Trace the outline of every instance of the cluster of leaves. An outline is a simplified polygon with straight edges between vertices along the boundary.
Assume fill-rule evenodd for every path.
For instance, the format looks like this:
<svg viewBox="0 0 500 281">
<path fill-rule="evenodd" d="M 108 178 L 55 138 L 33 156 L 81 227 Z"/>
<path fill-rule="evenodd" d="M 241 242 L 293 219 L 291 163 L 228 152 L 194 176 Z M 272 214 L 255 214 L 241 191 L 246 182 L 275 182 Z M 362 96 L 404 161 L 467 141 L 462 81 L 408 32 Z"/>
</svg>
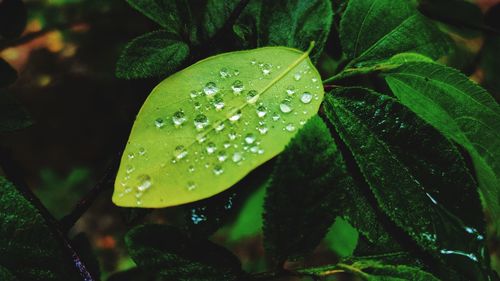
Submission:
<svg viewBox="0 0 500 281">
<path fill-rule="evenodd" d="M 248 185 L 267 183 L 249 199 L 243 210 L 242 222 L 263 228 L 265 251 L 278 271 L 263 275 L 253 275 L 242 270 L 240 262 L 232 253 L 208 240 L 209 236 L 226 222 L 240 191 L 226 192 L 188 206 L 189 220 L 184 230 L 168 225 L 140 225 L 129 231 L 125 243 L 137 267 L 114 275 L 108 280 L 255 280 L 292 275 L 318 278 L 340 272 L 350 273 L 364 280 L 497 280 L 498 276 L 490 268 L 485 242 L 484 206 L 493 222 L 500 221 L 499 191 L 500 171 L 499 157 L 500 108 L 489 94 L 458 71 L 433 61 L 447 55 L 451 42 L 431 21 L 417 10 L 414 0 L 398 0 L 303 1 L 297 0 L 203 1 L 129 0 L 130 5 L 159 24 L 162 29 L 138 37 L 127 45 L 117 65 L 117 76 L 127 78 L 164 77 L 200 58 L 223 51 L 264 46 L 285 46 L 304 49 L 314 40 L 317 45 L 310 54 L 313 62 L 319 62 L 324 51 L 335 45 L 339 71 L 323 82 L 337 84 L 326 94 L 318 116 L 313 117 L 298 131 L 272 165 L 272 169 L 259 169 L 246 178 L 260 178 Z M 0 279 L 8 280 L 95 280 L 94 261 L 80 258 L 85 251 L 76 250 L 41 205 L 31 194 L 0 177 Z M 352 225 L 359 231 L 360 239 L 354 253 L 331 265 L 290 271 L 283 270 L 283 262 L 308 256 L 324 238 L 335 219 L 340 217 Z M 427 15 L 440 7 L 427 3 Z M 247 206 L 259 206 L 261 211 L 249 213 Z M 5 73 L 13 73 L 7 65 Z"/>
</svg>

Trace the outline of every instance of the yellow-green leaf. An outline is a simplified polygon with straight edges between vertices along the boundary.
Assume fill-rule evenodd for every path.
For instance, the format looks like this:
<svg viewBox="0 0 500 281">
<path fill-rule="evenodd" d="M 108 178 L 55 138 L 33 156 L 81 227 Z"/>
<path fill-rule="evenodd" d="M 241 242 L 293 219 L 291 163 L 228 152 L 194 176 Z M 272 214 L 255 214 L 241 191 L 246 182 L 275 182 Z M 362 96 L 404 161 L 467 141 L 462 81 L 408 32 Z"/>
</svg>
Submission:
<svg viewBox="0 0 500 281">
<path fill-rule="evenodd" d="M 152 208 L 172 206 L 195 201 L 212 196 L 229 188 L 254 169 L 279 153 L 308 119 L 317 113 L 324 94 L 320 77 L 310 60 L 307 52 L 281 47 L 268 47 L 258 49 L 221 54 L 201 61 L 165 79 L 154 89 L 139 112 L 123 155 L 115 184 L 113 200 L 119 206 Z"/>
</svg>

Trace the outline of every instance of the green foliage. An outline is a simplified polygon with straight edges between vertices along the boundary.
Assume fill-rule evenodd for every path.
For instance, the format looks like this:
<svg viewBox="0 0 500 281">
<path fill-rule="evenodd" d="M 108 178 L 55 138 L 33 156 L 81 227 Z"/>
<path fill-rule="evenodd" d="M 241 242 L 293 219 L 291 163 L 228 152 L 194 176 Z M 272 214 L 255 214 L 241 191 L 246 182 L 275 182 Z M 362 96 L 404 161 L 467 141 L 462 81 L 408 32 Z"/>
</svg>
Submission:
<svg viewBox="0 0 500 281">
<path fill-rule="evenodd" d="M 377 261 L 369 260 L 365 260 L 356 262 L 349 266 L 340 266 L 345 270 L 354 274 L 368 281 L 400 281 L 404 280 L 421 281 L 439 281 L 439 279 L 427 272 L 426 272 L 419 268 L 405 265 L 396 265 L 398 266 L 383 264 Z"/>
<path fill-rule="evenodd" d="M 160 225 L 142 225 L 130 230 L 125 239 L 130 255 L 140 268 L 156 276 L 156 280 L 204 281 L 237 280 L 242 275 L 241 266 L 239 260 L 229 252 L 223 248 L 206 240 L 201 240 L 194 238 L 190 238 L 177 229 L 170 226 Z"/>
<path fill-rule="evenodd" d="M 490 212 L 493 221 L 498 222 L 500 218 L 500 166 L 497 156 L 500 152 L 500 108 L 494 99 L 482 88 L 475 84 L 456 70 L 442 65 L 427 63 L 409 63 L 392 71 L 384 77 L 394 94 L 400 101 L 426 121 L 459 144 L 466 148 L 473 158 L 483 199 Z"/>
<path fill-rule="evenodd" d="M 358 240 L 358 233 L 356 229 L 345 220 L 339 217 L 337 217 L 334 223 L 325 237 L 325 241 L 330 249 L 340 257 L 345 257 L 352 256 L 356 247 Z"/>
<path fill-rule="evenodd" d="M 236 25 L 236 30 L 244 30 L 247 34 L 238 34 L 241 40 L 246 41 L 252 38 L 257 41 L 257 46 L 285 46 L 300 49 L 307 49 L 311 41 L 315 41 L 318 45 L 311 53 L 311 57 L 313 61 L 317 61 L 323 49 L 329 34 L 332 21 L 332 8 L 329 0 L 314 0 L 310 1 L 290 0 L 269 1 L 263 0 L 251 0 Z"/>
<path fill-rule="evenodd" d="M 264 184 L 247 199 L 240 212 L 237 219 L 232 226 L 230 231 L 229 238 L 233 242 L 238 240 L 256 235 L 262 231 L 263 221 L 262 217 L 264 208 L 263 208 L 267 185 L 268 183 Z"/>
<path fill-rule="evenodd" d="M 9 272 L 9 270 L 0 265 L 0 280 L 9 281 L 18 281 L 18 279 L 13 275 Z"/>
<path fill-rule="evenodd" d="M 0 265 L 8 270 L 20 280 L 26 281 L 33 280 L 61 281 L 66 280 L 81 280 L 80 276 L 77 272 L 70 254 L 66 252 L 60 239 L 54 234 L 36 208 L 20 194 L 13 184 L 0 176 Z"/>
<path fill-rule="evenodd" d="M 347 56 L 351 60 L 350 65 L 372 65 L 389 58 L 401 52 L 413 52 L 422 54 L 435 59 L 445 54 L 448 46 L 448 40 L 440 31 L 414 9 L 408 0 L 350 0 L 340 23 L 340 37 L 343 49 Z"/>
<path fill-rule="evenodd" d="M 121 78 L 125 78 L 129 79 L 136 78 L 144 78 L 152 76 L 161 76 L 165 73 L 171 73 L 179 67 L 187 57 L 189 53 L 189 46 L 183 42 L 178 40 L 166 31 L 161 30 L 145 34 L 136 38 L 127 44 L 120 57 L 117 63 L 116 75 Z"/>
<path fill-rule="evenodd" d="M 333 211 L 338 199 L 336 190 L 346 188 L 353 184 L 343 165 L 343 160 L 326 126 L 319 117 L 313 117 L 308 122 L 290 142 L 284 152 L 278 158 L 269 188 L 268 187 L 265 201 L 264 226 L 265 245 L 268 252 L 277 262 L 282 262 L 287 259 L 303 256 L 312 251 L 326 234 L 336 215 Z"/>
<path fill-rule="evenodd" d="M 323 96 L 323 89 L 319 85 L 320 77 L 308 57 L 308 53 L 281 47 L 268 47 L 246 51 L 227 53 L 208 58 L 166 79 L 156 87 L 145 102 L 137 117 L 122 158 L 115 185 L 113 200 L 118 206 L 139 207 L 167 207 L 195 201 L 215 195 L 231 187 L 250 172 L 282 151 L 288 142 L 302 126 L 303 122 L 316 114 Z"/>
</svg>

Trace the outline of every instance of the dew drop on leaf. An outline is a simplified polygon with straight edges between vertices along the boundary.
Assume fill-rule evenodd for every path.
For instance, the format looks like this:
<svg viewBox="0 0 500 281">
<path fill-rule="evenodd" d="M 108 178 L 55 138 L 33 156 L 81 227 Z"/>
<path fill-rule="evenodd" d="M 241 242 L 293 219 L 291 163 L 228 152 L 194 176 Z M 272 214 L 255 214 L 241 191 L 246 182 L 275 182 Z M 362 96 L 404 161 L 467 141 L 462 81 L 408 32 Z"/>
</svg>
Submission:
<svg viewBox="0 0 500 281">
<path fill-rule="evenodd" d="M 155 126 L 158 128 L 162 128 L 165 124 L 163 119 L 161 118 L 157 118 L 155 121 Z"/>
<path fill-rule="evenodd" d="M 244 139 L 245 141 L 245 143 L 250 144 L 254 143 L 256 139 L 255 135 L 254 135 L 250 133 L 246 135 Z"/>
<path fill-rule="evenodd" d="M 230 75 L 230 74 L 227 68 L 222 68 L 219 73 L 221 78 L 223 78 L 224 79 L 229 77 Z"/>
<path fill-rule="evenodd" d="M 234 81 L 231 87 L 233 91 L 233 93 L 238 95 L 244 90 L 244 86 L 242 82 L 239 80 L 235 80 L 237 81 Z"/>
<path fill-rule="evenodd" d="M 146 152 L 145 148 L 141 147 L 140 147 L 138 151 L 139 155 L 141 156 L 145 155 Z"/>
<path fill-rule="evenodd" d="M 217 156 L 218 161 L 220 162 L 224 162 L 227 158 L 228 157 L 226 152 L 223 150 L 219 152 Z"/>
<path fill-rule="evenodd" d="M 195 170 L 194 166 L 192 165 L 191 164 L 188 168 L 188 172 L 193 173 Z"/>
<path fill-rule="evenodd" d="M 218 111 L 222 110 L 224 108 L 225 104 L 223 100 L 220 96 L 216 96 L 214 99 L 213 103 L 212 103 L 215 109 Z"/>
<path fill-rule="evenodd" d="M 149 175 L 141 175 L 139 176 L 138 177 L 139 185 L 137 186 L 137 190 L 141 192 L 142 192 L 150 188 L 152 185 L 151 179 Z M 140 194 L 142 195 L 142 193 L 137 193 Z"/>
<path fill-rule="evenodd" d="M 295 88 L 296 87 L 294 87 L 290 85 L 290 86 L 287 87 L 286 92 L 287 94 L 291 96 L 292 95 L 294 95 L 296 91 Z"/>
<path fill-rule="evenodd" d="M 256 110 L 258 117 L 263 118 L 267 113 L 267 108 L 263 105 L 259 105 Z"/>
<path fill-rule="evenodd" d="M 295 73 L 294 75 L 294 79 L 295 81 L 299 81 L 301 78 L 302 77 L 300 73 Z"/>
<path fill-rule="evenodd" d="M 232 131 L 228 134 L 229 139 L 231 140 L 235 140 L 237 136 L 236 132 Z"/>
<path fill-rule="evenodd" d="M 225 124 L 223 122 L 219 122 L 215 127 L 215 131 L 218 132 L 222 131 L 225 127 Z"/>
<path fill-rule="evenodd" d="M 218 176 L 219 175 L 221 175 L 224 171 L 221 165 L 215 165 L 213 171 L 214 174 Z"/>
<path fill-rule="evenodd" d="M 267 133 L 269 129 L 266 125 L 262 125 L 260 126 L 256 129 L 260 132 L 259 133 L 263 135 Z"/>
<path fill-rule="evenodd" d="M 279 105 L 281 112 L 286 113 L 290 113 L 293 109 L 291 105 L 291 101 L 288 99 L 284 99 Z"/>
<path fill-rule="evenodd" d="M 233 122 L 238 121 L 241 117 L 242 113 L 239 109 L 234 112 L 233 113 L 229 118 L 229 120 Z"/>
<path fill-rule="evenodd" d="M 295 125 L 294 125 L 291 123 L 289 123 L 285 128 L 288 132 L 292 132 L 295 131 L 296 128 Z"/>
<path fill-rule="evenodd" d="M 213 82 L 208 82 L 205 86 L 203 90 L 205 94 L 207 97 L 211 97 L 215 95 L 219 90 L 215 83 Z"/>
<path fill-rule="evenodd" d="M 255 103 L 258 99 L 259 97 L 257 91 L 253 90 L 251 90 L 247 93 L 246 98 L 247 103 L 251 104 Z"/>
<path fill-rule="evenodd" d="M 242 156 L 240 152 L 235 152 L 232 157 L 232 161 L 236 163 L 240 162 L 242 160 Z"/>
<path fill-rule="evenodd" d="M 308 92 L 304 92 L 300 98 L 301 102 L 305 104 L 309 104 L 312 100 L 313 96 L 312 94 Z"/>
<path fill-rule="evenodd" d="M 196 190 L 196 185 L 193 181 L 189 181 L 187 184 L 187 189 L 190 191 L 194 190 L 195 188 Z"/>
<path fill-rule="evenodd" d="M 186 122 L 186 120 L 187 120 L 183 111 L 178 111 L 174 113 L 172 117 L 172 120 L 175 126 L 178 127 L 182 125 L 182 124 Z"/>
<path fill-rule="evenodd" d="M 174 152 L 176 159 L 180 159 L 178 160 L 185 158 L 187 156 L 188 152 L 183 145 L 180 145 L 175 148 L 175 152 Z"/>
<path fill-rule="evenodd" d="M 216 149 L 216 145 L 212 142 L 209 142 L 206 147 L 206 150 L 208 154 L 212 154 L 214 153 Z"/>
<path fill-rule="evenodd" d="M 277 121 L 281 118 L 279 114 L 278 113 L 274 113 L 272 117 L 273 121 Z"/>
<path fill-rule="evenodd" d="M 268 75 L 272 72 L 271 71 L 272 66 L 269 64 L 263 64 L 261 70 L 262 70 L 262 74 L 267 76 Z"/>
<path fill-rule="evenodd" d="M 203 114 L 198 114 L 194 119 L 194 124 L 197 130 L 201 130 L 208 126 L 209 122 L 208 118 Z"/>
<path fill-rule="evenodd" d="M 197 97 L 198 97 L 199 93 L 195 90 L 192 90 L 190 93 L 190 97 L 193 99 Z"/>
</svg>

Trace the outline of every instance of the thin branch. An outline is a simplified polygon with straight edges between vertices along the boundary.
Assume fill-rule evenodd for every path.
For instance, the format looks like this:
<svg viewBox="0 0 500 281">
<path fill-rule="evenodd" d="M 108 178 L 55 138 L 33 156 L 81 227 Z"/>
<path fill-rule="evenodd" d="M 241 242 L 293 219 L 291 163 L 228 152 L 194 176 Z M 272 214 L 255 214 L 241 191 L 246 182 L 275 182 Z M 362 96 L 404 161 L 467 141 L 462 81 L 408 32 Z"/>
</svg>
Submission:
<svg viewBox="0 0 500 281">
<path fill-rule="evenodd" d="M 103 176 L 85 196 L 79 201 L 71 212 L 60 220 L 62 230 L 66 232 L 69 231 L 80 218 L 90 207 L 102 191 L 106 190 L 112 186 L 112 180 L 116 174 L 117 169 L 119 161 L 119 157 L 114 157 L 111 162 L 106 169 Z"/>
<path fill-rule="evenodd" d="M 12 158 L 10 152 L 5 149 L 0 149 L 0 165 L 3 169 L 7 178 L 12 182 L 25 199 L 29 201 L 38 211 L 56 239 L 66 250 L 68 257 L 72 259 L 75 266 L 81 276 L 83 281 L 95 281 L 88 269 L 86 267 L 81 259 L 68 240 L 59 223 L 50 213 L 41 202 L 33 193 L 29 187 L 25 182 L 24 179 L 20 173 L 20 168 Z"/>
</svg>

